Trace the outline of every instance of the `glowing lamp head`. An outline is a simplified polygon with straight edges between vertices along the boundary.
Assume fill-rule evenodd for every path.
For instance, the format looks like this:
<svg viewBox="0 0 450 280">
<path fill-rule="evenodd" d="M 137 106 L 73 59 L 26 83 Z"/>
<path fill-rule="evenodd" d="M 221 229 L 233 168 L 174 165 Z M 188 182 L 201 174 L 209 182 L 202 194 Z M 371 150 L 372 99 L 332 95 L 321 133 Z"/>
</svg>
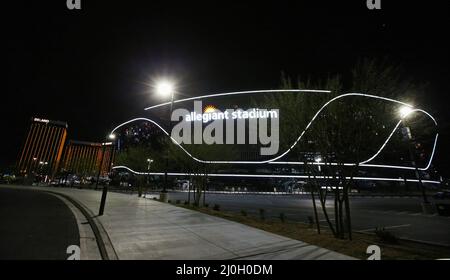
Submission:
<svg viewBox="0 0 450 280">
<path fill-rule="evenodd" d="M 399 113 L 402 119 L 403 118 L 404 118 L 408 116 L 413 110 L 413 108 L 408 106 L 404 106 L 399 109 Z"/>
<path fill-rule="evenodd" d="M 114 140 L 116 138 L 115 134 L 110 134 L 108 137 L 109 139 Z"/>
<path fill-rule="evenodd" d="M 174 87 L 173 83 L 167 80 L 162 80 L 156 83 L 156 92 L 158 95 L 165 96 L 170 96 L 174 91 Z"/>
<path fill-rule="evenodd" d="M 322 160 L 323 159 L 319 156 L 314 159 L 316 163 L 320 163 Z"/>
</svg>

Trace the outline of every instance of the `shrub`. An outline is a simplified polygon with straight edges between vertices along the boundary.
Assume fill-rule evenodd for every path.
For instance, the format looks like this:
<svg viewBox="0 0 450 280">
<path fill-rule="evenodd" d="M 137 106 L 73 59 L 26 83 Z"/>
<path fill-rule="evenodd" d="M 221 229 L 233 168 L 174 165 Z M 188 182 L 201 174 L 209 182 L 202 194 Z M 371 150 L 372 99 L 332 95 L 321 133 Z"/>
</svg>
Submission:
<svg viewBox="0 0 450 280">
<path fill-rule="evenodd" d="M 213 208 L 213 210 L 218 211 L 220 211 L 220 205 L 219 204 L 215 204 Z"/>
<path fill-rule="evenodd" d="M 260 210 L 259 208 L 259 213 L 261 220 L 265 220 L 265 210 L 261 208 Z"/>
<path fill-rule="evenodd" d="M 308 223 L 311 227 L 314 223 L 314 220 L 312 216 L 308 216 L 307 219 L 308 219 Z"/>
<path fill-rule="evenodd" d="M 180 204 L 181 201 L 180 200 L 176 200 L 176 204 Z"/>
<path fill-rule="evenodd" d="M 380 228 L 376 227 L 375 232 L 376 236 L 380 239 L 381 242 L 383 242 L 391 244 L 397 244 L 399 240 L 397 236 L 392 233 L 393 232 L 386 231 L 384 227 Z"/>
<path fill-rule="evenodd" d="M 210 207 L 209 206 L 208 202 L 207 204 L 206 202 L 203 206 L 206 208 Z"/>
<path fill-rule="evenodd" d="M 247 212 L 244 210 L 242 210 L 240 211 L 242 216 L 247 216 Z"/>
<path fill-rule="evenodd" d="M 169 205 L 171 203 L 173 202 L 170 200 L 168 200 Z"/>
<path fill-rule="evenodd" d="M 153 197 L 153 200 L 157 200 L 157 197 Z"/>
<path fill-rule="evenodd" d="M 189 202 L 188 201 L 184 201 L 184 205 L 189 205 Z"/>
</svg>

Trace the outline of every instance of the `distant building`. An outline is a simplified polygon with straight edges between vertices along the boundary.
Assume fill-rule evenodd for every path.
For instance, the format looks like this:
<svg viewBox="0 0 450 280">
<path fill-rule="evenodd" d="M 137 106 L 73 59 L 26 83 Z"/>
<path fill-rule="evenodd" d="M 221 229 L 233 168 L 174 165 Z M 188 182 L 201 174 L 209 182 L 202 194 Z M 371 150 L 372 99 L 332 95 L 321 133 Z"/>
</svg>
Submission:
<svg viewBox="0 0 450 280">
<path fill-rule="evenodd" d="M 20 153 L 17 165 L 17 169 L 20 174 L 24 176 L 36 175 L 48 177 L 53 177 L 58 170 L 67 134 L 67 130 L 68 126 L 66 122 L 56 121 L 37 118 L 32 118 L 30 127 L 27 136 Z"/>
<path fill-rule="evenodd" d="M 99 168 L 101 165 L 101 176 L 104 176 L 108 174 L 110 170 L 111 163 L 114 159 L 113 148 L 112 143 L 100 143 L 70 140 L 68 142 L 64 151 L 63 163 L 60 171 L 63 172 L 74 174 L 85 177 L 90 176 L 94 176 L 98 174 Z"/>
</svg>

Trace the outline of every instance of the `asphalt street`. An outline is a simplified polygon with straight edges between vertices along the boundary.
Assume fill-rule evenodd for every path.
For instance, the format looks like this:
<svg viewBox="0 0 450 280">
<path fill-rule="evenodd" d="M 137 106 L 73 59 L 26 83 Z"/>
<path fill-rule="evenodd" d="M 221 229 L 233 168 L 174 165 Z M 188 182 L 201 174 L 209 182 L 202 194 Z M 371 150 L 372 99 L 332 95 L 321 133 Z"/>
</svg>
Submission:
<svg viewBox="0 0 450 280">
<path fill-rule="evenodd" d="M 0 259 L 29 259 L 33 260 L 40 259 L 51 259 L 55 260 L 62 259 L 67 259 L 69 255 L 66 252 L 68 246 L 73 245 L 80 246 L 80 241 L 78 228 L 76 220 L 73 214 L 63 201 L 56 197 L 47 193 L 30 190 L 23 190 L 8 188 L 0 188 Z"/>
<path fill-rule="evenodd" d="M 383 227 L 400 237 L 410 239 L 450 245 L 450 217 L 439 216 L 435 214 L 431 215 L 422 214 L 420 197 L 352 197 L 350 201 L 353 229 L 357 231 L 373 232 L 376 227 Z M 279 218 L 280 213 L 284 213 L 288 220 L 302 222 L 308 222 L 308 216 L 314 217 L 311 197 L 307 195 L 266 195 L 244 194 L 220 194 L 206 193 L 206 201 L 211 207 L 215 204 L 219 204 L 221 209 L 229 211 L 240 212 L 244 210 L 250 215 L 259 216 L 259 209 L 264 209 L 267 217 Z M 178 199 L 184 202 L 187 198 L 187 192 L 171 192 L 168 198 L 174 201 Z M 326 202 L 329 215 L 333 219 L 333 197 Z M 319 207 L 319 220 L 325 227 L 326 223 Z"/>
</svg>

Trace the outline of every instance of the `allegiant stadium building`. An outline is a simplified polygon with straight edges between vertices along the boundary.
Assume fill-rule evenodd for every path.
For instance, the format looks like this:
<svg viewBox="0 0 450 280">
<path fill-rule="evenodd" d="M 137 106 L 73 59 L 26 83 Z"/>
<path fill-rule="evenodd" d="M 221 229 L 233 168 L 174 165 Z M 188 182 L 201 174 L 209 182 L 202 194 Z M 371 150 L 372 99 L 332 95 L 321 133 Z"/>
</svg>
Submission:
<svg viewBox="0 0 450 280">
<path fill-rule="evenodd" d="M 414 189 L 421 185 L 431 188 L 438 188 L 441 182 L 438 171 L 434 168 L 433 161 L 438 142 L 437 122 L 433 116 L 421 108 L 392 98 L 361 93 L 335 93 L 325 90 L 287 90 L 246 91 L 212 94 L 176 100 L 145 108 L 142 116 L 121 123 L 110 132 L 116 136 L 117 154 L 124 153 L 132 147 L 147 145 L 157 138 L 169 140 L 179 157 L 169 157 L 168 169 L 162 163 L 153 169 L 144 161 L 141 166 L 128 164 L 126 156 L 119 157 L 122 161 L 115 162 L 113 169 L 117 172 L 126 172 L 139 176 L 144 175 L 160 178 L 166 174 L 174 179 L 183 179 L 193 176 L 207 175 L 209 179 L 208 188 L 218 190 L 237 189 L 251 191 L 295 191 L 313 177 L 327 187 L 327 183 L 340 178 L 352 180 L 356 188 L 363 189 L 377 188 Z M 157 157 L 158 150 L 149 149 L 148 158 Z M 177 160 L 180 156 L 184 158 L 180 164 Z"/>
</svg>

